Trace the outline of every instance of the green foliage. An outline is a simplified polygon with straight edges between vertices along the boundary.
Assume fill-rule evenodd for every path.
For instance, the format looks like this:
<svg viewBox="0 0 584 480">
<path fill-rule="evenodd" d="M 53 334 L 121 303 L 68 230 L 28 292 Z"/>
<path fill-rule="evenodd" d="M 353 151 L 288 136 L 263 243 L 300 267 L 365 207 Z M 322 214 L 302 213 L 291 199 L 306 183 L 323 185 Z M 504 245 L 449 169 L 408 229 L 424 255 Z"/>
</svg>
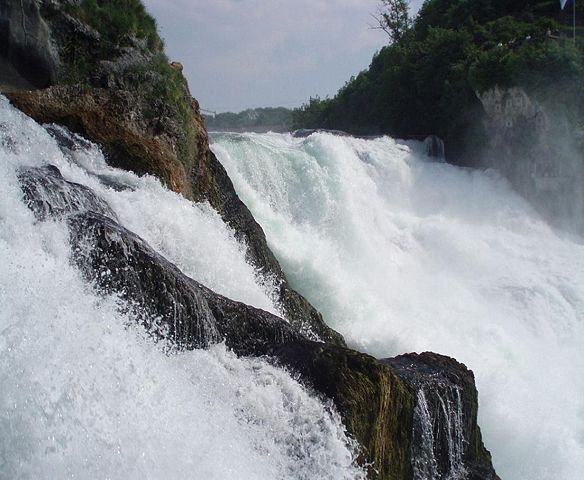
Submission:
<svg viewBox="0 0 584 480">
<path fill-rule="evenodd" d="M 480 103 L 475 93 L 495 87 L 521 86 L 536 95 L 549 96 L 550 90 L 562 83 L 561 94 L 554 97 L 573 109 L 573 105 L 584 105 L 583 80 L 584 50 L 563 35 L 569 33 L 560 22 L 566 20 L 566 13 L 561 13 L 558 0 L 426 0 L 408 33 L 382 49 L 374 56 L 369 69 L 350 79 L 334 98 L 325 100 L 313 99 L 294 112 L 294 128 L 327 128 L 340 129 L 357 134 L 387 133 L 402 137 L 412 137 L 436 134 L 444 138 L 453 150 L 463 150 L 477 141 L 482 125 L 474 120 L 480 110 Z"/>
<path fill-rule="evenodd" d="M 78 4 L 69 4 L 69 13 L 75 16 L 99 32 L 105 47 L 122 46 L 132 37 L 144 40 L 148 49 L 153 52 L 162 52 L 162 42 L 157 33 L 156 21 L 146 12 L 141 0 L 83 0 Z"/>
<path fill-rule="evenodd" d="M 405 0 L 380 0 L 380 5 L 378 10 L 378 14 L 374 17 L 378 24 L 378 28 L 386 32 L 389 37 L 391 42 L 396 42 L 401 40 L 406 34 L 411 26 L 411 22 L 409 17 L 408 4 Z"/>
<path fill-rule="evenodd" d="M 69 34 L 66 29 L 60 34 L 65 35 L 61 40 L 61 57 L 63 64 L 63 81 L 75 84 L 86 83 L 102 60 L 114 60 L 122 52 L 124 47 L 129 47 L 141 53 L 146 57 L 154 57 L 163 56 L 164 45 L 157 33 L 155 20 L 148 14 L 140 0 L 80 0 L 63 3 L 65 11 L 93 29 L 100 35 L 98 40 L 90 36 L 79 35 L 74 32 Z"/>
</svg>

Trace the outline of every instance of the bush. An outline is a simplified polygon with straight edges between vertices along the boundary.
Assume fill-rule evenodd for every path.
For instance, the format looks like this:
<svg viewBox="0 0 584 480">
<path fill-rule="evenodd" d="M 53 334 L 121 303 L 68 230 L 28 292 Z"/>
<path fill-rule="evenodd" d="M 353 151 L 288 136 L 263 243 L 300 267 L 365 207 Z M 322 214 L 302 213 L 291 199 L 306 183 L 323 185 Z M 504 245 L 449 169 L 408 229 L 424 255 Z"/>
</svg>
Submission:
<svg viewBox="0 0 584 480">
<path fill-rule="evenodd" d="M 132 36 L 145 41 L 148 49 L 152 52 L 162 52 L 163 44 L 157 33 L 156 21 L 146 11 L 140 0 L 82 0 L 80 4 L 69 6 L 69 12 L 99 32 L 106 48 L 117 46 L 123 46 Z"/>
</svg>

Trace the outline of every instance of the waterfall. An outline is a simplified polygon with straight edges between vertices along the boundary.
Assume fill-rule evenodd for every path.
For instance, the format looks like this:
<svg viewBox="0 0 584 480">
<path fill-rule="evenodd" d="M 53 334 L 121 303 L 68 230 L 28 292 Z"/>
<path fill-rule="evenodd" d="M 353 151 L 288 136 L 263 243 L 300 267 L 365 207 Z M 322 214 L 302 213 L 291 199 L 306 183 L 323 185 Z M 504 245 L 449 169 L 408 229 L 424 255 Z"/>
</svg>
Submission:
<svg viewBox="0 0 584 480">
<path fill-rule="evenodd" d="M 99 288 L 108 282 L 90 281 L 76 265 L 75 257 L 84 253 L 83 236 L 77 243 L 68 225 L 92 216 L 108 220 L 112 232 L 129 232 L 146 249 L 176 265 L 184 274 L 226 296 L 278 314 L 271 286 L 245 260 L 245 248 L 207 204 L 194 204 L 162 187 L 157 180 L 108 167 L 98 147 L 58 127 L 40 126 L 0 99 L 0 357 L 0 478 L 20 479 L 93 478 L 130 479 L 154 478 L 255 479 L 363 479 L 365 474 L 353 464 L 356 451 L 333 407 L 310 393 L 286 372 L 260 359 L 238 358 L 221 343 L 199 350 L 172 353 L 134 321 L 135 310 L 122 293 L 105 293 Z"/>
<path fill-rule="evenodd" d="M 459 168 L 427 158 L 423 143 L 401 143 L 390 138 L 364 139 L 336 136 L 321 132 L 302 138 L 277 134 L 215 134 L 212 148 L 232 178 L 237 191 L 262 227 L 292 286 L 308 298 L 320 310 L 330 325 L 343 333 L 350 345 L 382 358 L 410 351 L 433 351 L 456 357 L 475 372 L 480 398 L 479 420 L 487 448 L 491 450 L 496 471 L 505 479 L 562 480 L 579 478 L 584 468 L 584 324 L 584 247 L 581 238 L 554 230 L 497 172 Z M 442 406 L 451 420 L 449 431 L 456 428 L 455 391 Z M 418 415 L 436 416 L 436 410 L 424 411 L 423 401 L 418 397 Z M 456 465 L 458 448 L 454 439 L 449 451 Z M 428 449 L 428 467 L 432 472 L 432 459 Z"/>
<path fill-rule="evenodd" d="M 417 395 L 417 401 L 414 413 L 414 431 L 412 449 L 414 480 L 463 480 L 467 478 L 463 459 L 465 439 L 463 425 L 463 412 L 460 388 L 447 384 L 438 389 L 434 383 L 429 390 L 426 386 L 419 388 Z M 438 455 L 445 455 L 448 461 L 443 463 L 449 466 L 446 471 L 440 472 L 437 459 Z M 437 402 L 433 405 L 427 399 L 430 395 Z M 440 442 L 439 435 L 446 436 L 445 441 Z"/>
</svg>

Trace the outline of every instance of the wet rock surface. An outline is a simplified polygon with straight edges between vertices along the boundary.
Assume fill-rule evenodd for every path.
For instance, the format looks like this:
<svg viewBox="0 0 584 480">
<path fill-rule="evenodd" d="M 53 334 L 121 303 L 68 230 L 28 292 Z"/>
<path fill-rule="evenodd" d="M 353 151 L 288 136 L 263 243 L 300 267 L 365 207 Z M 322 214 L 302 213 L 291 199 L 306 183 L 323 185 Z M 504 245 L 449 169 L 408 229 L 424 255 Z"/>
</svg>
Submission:
<svg viewBox="0 0 584 480">
<path fill-rule="evenodd" d="M 76 6 L 67 0 L 44 0 L 32 7 L 31 14 L 43 24 L 52 47 L 51 53 L 59 67 L 50 75 L 47 88 L 31 91 L 13 85 L 3 91 L 15 106 L 39 122 L 62 125 L 101 145 L 110 165 L 132 171 L 140 175 L 149 174 L 156 176 L 171 189 L 190 199 L 209 202 L 246 245 L 248 260 L 264 274 L 280 285 L 279 300 L 289 321 L 315 339 L 344 344 L 342 336 L 327 326 L 319 312 L 303 297 L 291 288 L 277 260 L 268 247 L 263 230 L 237 195 L 223 167 L 209 148 L 209 140 L 198 102 L 192 96 L 178 63 L 169 64 L 162 51 L 162 44 L 150 49 L 143 40 L 127 35 L 119 45 L 111 45 L 80 17 L 73 16 Z M 11 21 L 10 29 L 24 36 L 22 23 Z M 18 11 L 20 2 L 9 0 L 10 11 Z"/>
<path fill-rule="evenodd" d="M 430 352 L 419 354 L 411 353 L 392 358 L 384 359 L 379 362 L 390 367 L 400 378 L 414 389 L 416 397 L 413 421 L 411 448 L 413 480 L 444 479 L 494 480 L 499 479 L 492 466 L 490 453 L 485 449 L 477 421 L 478 407 L 478 397 L 473 374 L 466 366 L 449 357 Z"/>
<path fill-rule="evenodd" d="M 340 413 L 348 430 L 362 447 L 358 460 L 361 464 L 368 465 L 368 477 L 372 479 L 412 479 L 412 468 L 410 460 L 410 448 L 415 394 L 413 389 L 389 368 L 370 356 L 341 346 L 304 341 L 275 346 L 270 353 L 275 359 L 277 363 L 297 373 L 306 383 L 323 396 L 332 400 Z"/>
<path fill-rule="evenodd" d="M 170 339 L 173 345 L 180 349 L 202 348 L 222 341 L 237 354 L 260 355 L 274 344 L 302 338 L 287 322 L 272 314 L 232 300 L 215 293 L 182 273 L 178 268 L 154 251 L 139 237 L 105 216 L 90 212 L 73 215 L 68 220 L 73 250 L 73 260 L 87 279 L 95 284 L 103 293 L 119 295 L 133 306 L 132 312 L 145 327 L 157 337 Z"/>
<path fill-rule="evenodd" d="M 299 376 L 302 381 L 325 399 L 330 399 L 342 417 L 348 431 L 360 446 L 357 462 L 368 467 L 368 477 L 372 479 L 445 479 L 496 480 L 488 452 L 483 445 L 476 419 L 478 403 L 473 373 L 453 359 L 430 353 L 404 355 L 391 359 L 380 360 L 337 344 L 310 341 L 300 327 L 267 312 L 221 296 L 184 274 L 174 265 L 152 249 L 144 240 L 117 223 L 110 207 L 89 188 L 65 180 L 55 166 L 23 170 L 19 175 L 26 202 L 40 221 L 50 218 L 65 219 L 69 228 L 72 252 L 71 259 L 88 282 L 102 294 L 120 296 L 120 307 L 145 328 L 155 340 L 164 340 L 168 351 L 202 348 L 221 341 L 239 355 L 266 356 Z M 73 148 L 65 134 L 60 143 L 62 148 Z"/>
<path fill-rule="evenodd" d="M 58 217 L 68 214 L 83 211 L 92 211 L 116 220 L 116 216 L 107 203 L 95 194 L 92 190 L 85 186 L 65 180 L 56 166 L 48 165 L 43 167 L 26 169 L 19 173 L 19 178 L 27 205 L 39 220 L 43 220 L 49 217 Z"/>
</svg>

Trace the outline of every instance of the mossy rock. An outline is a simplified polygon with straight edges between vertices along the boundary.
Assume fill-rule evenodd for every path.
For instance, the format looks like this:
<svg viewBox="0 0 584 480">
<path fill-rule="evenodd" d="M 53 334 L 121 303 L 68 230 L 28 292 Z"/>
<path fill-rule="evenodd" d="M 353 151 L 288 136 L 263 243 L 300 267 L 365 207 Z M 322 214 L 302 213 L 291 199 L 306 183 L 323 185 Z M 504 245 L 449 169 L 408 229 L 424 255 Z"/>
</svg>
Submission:
<svg viewBox="0 0 584 480">
<path fill-rule="evenodd" d="M 361 446 L 357 461 L 368 468 L 368 477 L 372 479 L 389 480 L 404 480 L 412 477 L 410 457 L 410 444 L 415 403 L 415 393 L 413 388 L 399 378 L 392 370 L 371 356 L 342 347 L 307 341 L 293 343 L 275 347 L 271 353 L 276 359 L 278 363 L 298 373 L 307 384 L 326 397 L 332 399 L 342 417 L 348 431 Z"/>
</svg>

